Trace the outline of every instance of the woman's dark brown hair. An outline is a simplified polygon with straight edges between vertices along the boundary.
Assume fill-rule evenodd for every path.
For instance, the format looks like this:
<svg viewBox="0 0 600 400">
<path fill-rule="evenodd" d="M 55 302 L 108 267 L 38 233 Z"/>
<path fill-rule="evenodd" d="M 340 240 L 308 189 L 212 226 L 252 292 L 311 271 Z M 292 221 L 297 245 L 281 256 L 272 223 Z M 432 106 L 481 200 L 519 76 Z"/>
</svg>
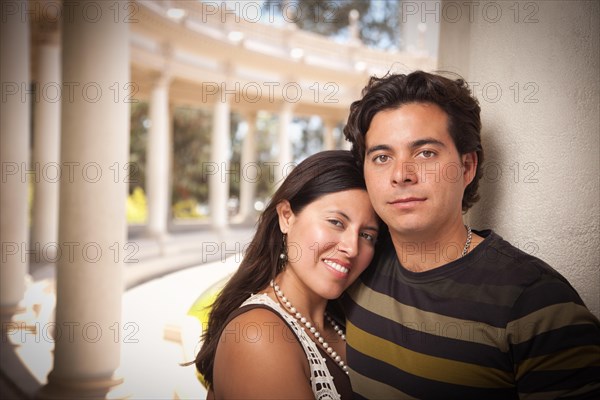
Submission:
<svg viewBox="0 0 600 400">
<path fill-rule="evenodd" d="M 414 103 L 432 103 L 440 107 L 448 115 L 448 131 L 460 155 L 476 152 L 478 163 L 474 180 L 465 188 L 462 204 L 463 211 L 467 211 L 479 198 L 477 193 L 479 181 L 482 175 L 483 157 L 483 151 L 481 143 L 481 131 L 480 108 L 478 102 L 472 95 L 466 82 L 460 78 L 453 80 L 440 75 L 432 74 L 421 71 L 416 71 L 407 75 L 401 74 L 390 74 L 381 78 L 371 77 L 367 85 L 362 92 L 362 99 L 356 101 L 351 104 L 350 113 L 344 131 L 345 138 L 353 143 L 352 152 L 358 164 L 363 165 L 365 154 L 365 137 L 374 116 L 381 111 L 400 108 L 403 104 Z"/>
<path fill-rule="evenodd" d="M 362 173 L 350 151 L 334 150 L 320 152 L 306 159 L 295 167 L 283 182 L 258 220 L 257 231 L 237 271 L 227 283 L 212 305 L 207 328 L 203 335 L 203 345 L 195 360 L 196 367 L 208 385 L 212 385 L 214 360 L 218 343 L 229 315 L 235 310 L 252 294 L 257 293 L 266 288 L 270 281 L 275 278 L 278 272 L 279 257 L 283 246 L 283 237 L 280 231 L 276 205 L 285 200 L 289 201 L 293 212 L 298 215 L 305 206 L 325 195 L 337 192 L 354 189 L 366 189 Z"/>
</svg>

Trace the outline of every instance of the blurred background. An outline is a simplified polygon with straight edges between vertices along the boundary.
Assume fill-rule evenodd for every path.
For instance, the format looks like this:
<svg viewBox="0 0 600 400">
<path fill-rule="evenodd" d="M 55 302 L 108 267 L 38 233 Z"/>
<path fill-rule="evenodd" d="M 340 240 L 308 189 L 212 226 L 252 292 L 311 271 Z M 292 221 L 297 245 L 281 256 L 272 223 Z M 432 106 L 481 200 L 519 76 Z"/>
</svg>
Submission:
<svg viewBox="0 0 600 400">
<path fill-rule="evenodd" d="M 225 1 L 169 0 L 106 1 L 8 0 L 1 3 L 1 167 L 0 211 L 2 255 L 0 275 L 2 330 L 0 389 L 3 398 L 205 398 L 193 368 L 178 365 L 195 357 L 205 315 L 203 308 L 238 265 L 253 234 L 257 218 L 281 180 L 304 158 L 320 150 L 350 148 L 341 134 L 351 103 L 359 97 L 370 76 L 425 70 L 459 74 L 469 83 L 482 108 L 484 164 L 480 201 L 465 217 L 475 229 L 491 228 L 525 252 L 543 259 L 568 278 L 595 315 L 600 315 L 600 181 L 599 3 L 592 1 L 359 1 Z"/>
</svg>

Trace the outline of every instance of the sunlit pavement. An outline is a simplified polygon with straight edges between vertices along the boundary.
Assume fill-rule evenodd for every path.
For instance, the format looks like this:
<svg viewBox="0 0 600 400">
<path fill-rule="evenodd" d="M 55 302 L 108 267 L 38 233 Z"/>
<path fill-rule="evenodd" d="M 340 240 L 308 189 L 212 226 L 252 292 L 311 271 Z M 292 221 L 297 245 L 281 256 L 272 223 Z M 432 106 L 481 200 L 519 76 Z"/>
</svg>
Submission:
<svg viewBox="0 0 600 400">
<path fill-rule="evenodd" d="M 123 378 L 124 382 L 109 394 L 109 398 L 150 399 L 204 399 L 206 392 L 196 377 L 194 365 L 183 367 L 180 363 L 193 360 L 197 351 L 201 327 L 199 321 L 187 314 L 197 298 L 210 287 L 235 271 L 241 260 L 241 254 L 233 254 L 234 245 L 228 244 L 228 251 L 214 253 L 210 262 L 172 272 L 133 287 L 123 293 L 121 326 L 118 339 L 121 343 L 121 363 L 115 374 L 115 378 Z M 28 313 L 17 316 L 21 329 L 11 329 L 17 325 L 3 323 L 2 353 L 1 358 L 3 387 L 10 380 L 9 386 L 15 388 L 16 398 L 33 397 L 36 391 L 47 382 L 47 375 L 52 369 L 52 360 L 54 344 L 52 336 L 53 316 L 56 300 L 53 268 L 48 266 L 37 271 L 27 288 L 24 303 Z M 160 269 L 156 265 L 161 264 L 161 258 L 150 257 L 134 267 L 125 266 L 125 280 L 131 282 L 142 279 L 138 270 L 147 266 L 155 270 L 152 274 L 158 274 Z M 252 229 L 229 235 L 228 243 L 246 243 L 251 239 Z M 191 250 L 187 256 L 182 249 L 187 245 L 178 243 L 179 252 L 170 248 L 171 258 L 188 262 L 193 259 Z M 166 271 L 176 268 L 166 260 L 162 259 Z M 103 333 L 115 335 L 116 331 Z"/>
<path fill-rule="evenodd" d="M 124 294 L 122 352 L 121 368 L 116 373 L 126 379 L 122 389 L 123 394 L 142 399 L 192 399 L 205 398 L 206 392 L 196 377 L 194 365 L 183 367 L 178 364 L 193 360 L 198 348 L 198 341 L 201 331 L 200 324 L 196 318 L 186 315 L 192 305 L 199 295 L 212 285 L 233 272 L 239 264 L 239 256 L 232 256 L 223 262 L 219 261 L 177 272 L 136 287 Z"/>
</svg>

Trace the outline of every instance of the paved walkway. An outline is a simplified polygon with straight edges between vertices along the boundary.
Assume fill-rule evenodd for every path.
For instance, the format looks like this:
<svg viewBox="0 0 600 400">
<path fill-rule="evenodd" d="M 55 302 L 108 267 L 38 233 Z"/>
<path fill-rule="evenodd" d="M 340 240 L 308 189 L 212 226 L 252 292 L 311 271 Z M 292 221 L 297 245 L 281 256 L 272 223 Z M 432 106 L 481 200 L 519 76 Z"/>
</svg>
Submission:
<svg viewBox="0 0 600 400">
<path fill-rule="evenodd" d="M 179 363 L 193 360 L 196 353 L 199 349 L 198 344 L 201 328 L 196 318 L 185 316 L 199 295 L 215 283 L 235 271 L 239 263 L 239 257 L 233 256 L 223 262 L 219 261 L 179 271 L 136 287 L 125 293 L 122 322 L 124 330 L 121 367 L 116 373 L 126 378 L 122 393 L 140 399 L 204 399 L 206 393 L 196 377 L 194 366 L 181 367 Z"/>
<path fill-rule="evenodd" d="M 160 246 L 150 239 L 133 240 L 139 247 L 139 262 L 125 265 L 125 282 L 128 289 L 123 293 L 121 352 L 121 364 L 115 375 L 124 378 L 124 383 L 109 395 L 113 398 L 150 399 L 205 399 L 206 392 L 196 378 L 194 366 L 182 367 L 178 363 L 192 361 L 197 350 L 201 327 L 197 320 L 186 315 L 196 299 L 207 289 L 236 270 L 242 255 L 236 250 L 243 250 L 253 235 L 253 228 L 243 228 L 218 234 L 210 231 L 175 235 L 165 239 Z M 53 325 L 55 297 L 54 265 L 32 267 L 32 279 L 28 286 L 24 302 L 29 312 L 20 318 L 37 327 L 36 331 L 10 331 L 3 335 L 2 352 L 0 357 L 2 373 L 0 384 L 1 398 L 29 398 L 47 382 L 47 376 L 52 368 L 52 353 L 54 345 L 48 326 Z"/>
</svg>

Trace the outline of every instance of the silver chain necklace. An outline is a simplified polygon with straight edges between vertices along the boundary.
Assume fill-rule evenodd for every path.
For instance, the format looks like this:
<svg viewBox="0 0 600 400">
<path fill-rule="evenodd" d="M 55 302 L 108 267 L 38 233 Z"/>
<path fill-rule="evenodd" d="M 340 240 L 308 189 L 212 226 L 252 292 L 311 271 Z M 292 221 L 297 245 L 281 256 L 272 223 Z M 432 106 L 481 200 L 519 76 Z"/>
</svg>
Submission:
<svg viewBox="0 0 600 400">
<path fill-rule="evenodd" d="M 470 226 L 468 225 L 466 225 L 467 233 L 467 238 L 462 252 L 461 257 L 464 257 L 467 253 L 470 247 L 472 238 L 472 230 Z"/>
</svg>

